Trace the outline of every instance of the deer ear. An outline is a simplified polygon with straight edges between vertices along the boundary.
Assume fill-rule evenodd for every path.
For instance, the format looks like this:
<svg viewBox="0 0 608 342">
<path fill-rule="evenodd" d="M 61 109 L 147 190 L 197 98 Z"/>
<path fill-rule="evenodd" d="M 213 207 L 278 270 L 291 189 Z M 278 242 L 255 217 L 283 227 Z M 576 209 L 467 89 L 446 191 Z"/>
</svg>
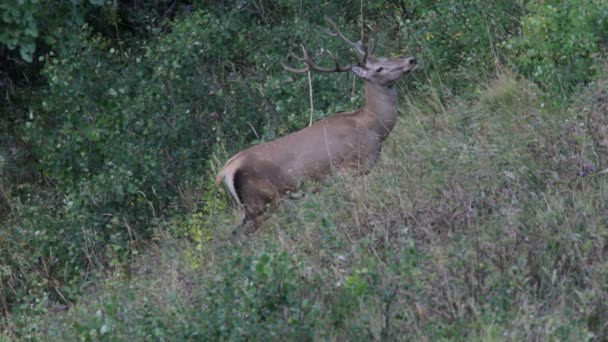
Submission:
<svg viewBox="0 0 608 342">
<path fill-rule="evenodd" d="M 366 79 L 368 75 L 367 70 L 361 67 L 357 66 L 353 66 L 351 69 L 352 72 L 357 76 L 361 78 Z"/>
</svg>

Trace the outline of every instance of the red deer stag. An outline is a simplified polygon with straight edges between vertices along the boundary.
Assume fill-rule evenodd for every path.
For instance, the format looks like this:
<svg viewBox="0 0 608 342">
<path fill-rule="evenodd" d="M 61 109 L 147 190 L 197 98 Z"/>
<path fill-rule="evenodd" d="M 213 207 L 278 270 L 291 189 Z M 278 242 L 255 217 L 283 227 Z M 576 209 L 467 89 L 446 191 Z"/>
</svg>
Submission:
<svg viewBox="0 0 608 342">
<path fill-rule="evenodd" d="M 281 196 L 297 190 L 303 179 L 320 180 L 336 170 L 345 169 L 355 170 L 362 175 L 368 173 L 376 162 L 383 142 L 394 127 L 397 114 L 397 93 L 393 86 L 403 76 L 416 68 L 417 63 L 415 58 L 384 58 L 372 56 L 368 48 L 360 42 L 352 42 L 343 35 L 332 20 L 327 17 L 325 19 L 334 31 L 322 30 L 332 37 L 338 36 L 356 51 L 361 59 L 358 65 L 340 66 L 337 62 L 334 68 L 319 67 L 308 55 L 306 48 L 302 45 L 303 57 L 299 58 L 306 66 L 300 69 L 283 65 L 285 70 L 298 73 L 310 72 L 351 72 L 365 81 L 365 106 L 352 112 L 340 113 L 323 119 L 308 127 L 270 142 L 256 145 L 240 152 L 228 160 L 216 178 L 217 187 L 223 182 L 233 198 L 245 212 L 239 228 L 249 221 L 253 221 L 254 226 L 260 222 L 267 207 L 276 205 Z"/>
</svg>

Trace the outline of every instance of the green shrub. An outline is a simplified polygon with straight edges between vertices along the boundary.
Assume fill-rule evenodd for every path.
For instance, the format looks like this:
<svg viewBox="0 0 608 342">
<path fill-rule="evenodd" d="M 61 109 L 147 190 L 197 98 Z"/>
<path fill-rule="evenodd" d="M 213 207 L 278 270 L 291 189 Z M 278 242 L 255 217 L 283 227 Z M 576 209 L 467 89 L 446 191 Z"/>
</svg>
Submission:
<svg viewBox="0 0 608 342">
<path fill-rule="evenodd" d="M 532 2 L 527 4 L 527 14 L 521 18 L 522 32 L 520 36 L 511 39 L 504 43 L 505 47 L 511 51 L 513 61 L 518 72 L 535 81 L 552 93 L 565 97 L 572 93 L 573 89 L 590 81 L 597 71 L 597 59 L 602 48 L 606 43 L 606 32 L 608 32 L 608 4 L 605 0 L 578 1 L 554 1 Z"/>
<path fill-rule="evenodd" d="M 200 314 L 201 320 L 201 330 L 209 340 L 253 340 L 284 339 L 313 340 L 320 308 L 314 300 L 307 299 L 311 294 L 310 284 L 301 276 L 297 265 L 287 254 L 283 253 L 264 253 L 254 258 L 237 255 L 232 257 L 219 276 L 210 286 L 206 296 L 204 308 Z"/>
<path fill-rule="evenodd" d="M 60 2 L 46 1 L 41 3 L 35 0 L 26 0 L 24 1 L 7 1 L 0 4 L 0 10 L 2 14 L 0 21 L 4 25 L 0 25 L 0 45 L 5 46 L 11 50 L 19 48 L 20 57 L 27 62 L 32 62 L 36 48 L 41 41 L 48 45 L 52 45 L 68 37 L 63 37 L 64 30 L 82 24 L 88 11 L 97 6 L 103 5 L 103 0 L 93 0 L 89 1 L 79 0 L 67 2 Z"/>
<path fill-rule="evenodd" d="M 478 0 L 472 1 L 460 1 L 456 0 L 440 1 L 409 1 L 395 11 L 394 21 L 399 25 L 399 40 L 408 50 L 408 54 L 417 55 L 420 62 L 419 71 L 411 75 L 419 80 L 422 87 L 430 79 L 435 91 L 452 93 L 461 95 L 471 90 L 472 86 L 494 74 L 496 65 L 504 62 L 504 57 L 496 44 L 511 38 L 519 27 L 518 17 L 523 13 L 522 5 L 516 1 L 507 0 L 495 1 L 488 5 L 487 1 Z M 394 41 L 390 35 L 387 40 Z"/>
</svg>

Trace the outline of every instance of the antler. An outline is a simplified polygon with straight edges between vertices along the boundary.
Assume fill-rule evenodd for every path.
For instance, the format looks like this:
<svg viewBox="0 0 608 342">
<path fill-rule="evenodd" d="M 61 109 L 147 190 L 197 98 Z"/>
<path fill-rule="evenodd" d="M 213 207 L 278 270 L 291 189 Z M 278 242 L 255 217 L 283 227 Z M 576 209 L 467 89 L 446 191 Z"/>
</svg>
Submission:
<svg viewBox="0 0 608 342">
<path fill-rule="evenodd" d="M 336 60 L 336 66 L 333 68 L 328 68 L 319 66 L 311 59 L 305 46 L 301 44 L 302 53 L 303 53 L 302 57 L 293 56 L 297 59 L 305 63 L 307 67 L 301 68 L 294 68 L 282 63 L 283 68 L 288 71 L 298 73 L 302 73 L 310 71 L 325 72 L 343 72 L 350 71 L 353 65 L 340 66 Z"/>
<path fill-rule="evenodd" d="M 368 48 L 360 41 L 356 42 L 351 41 L 342 34 L 337 25 L 331 18 L 325 15 L 324 20 L 332 27 L 335 32 L 333 32 L 321 27 L 318 28 L 330 37 L 335 37 L 337 36 L 347 43 L 350 46 L 355 49 L 355 50 L 359 56 L 366 57 Z"/>
<path fill-rule="evenodd" d="M 373 49 L 373 44 L 371 50 L 360 41 L 356 42 L 352 41 L 342 34 L 337 25 L 332 19 L 325 15 L 324 18 L 327 23 L 333 30 L 333 31 L 320 27 L 318 28 L 329 36 L 332 37 L 338 37 L 348 44 L 349 46 L 353 48 L 362 59 L 359 64 L 365 65 L 366 62 Z M 321 67 L 314 63 L 310 57 L 305 46 L 301 45 L 301 48 L 303 53 L 302 57 L 293 56 L 297 59 L 305 63 L 307 65 L 303 68 L 294 68 L 282 63 L 284 69 L 291 72 L 302 73 L 310 71 L 327 72 L 343 72 L 350 71 L 352 67 L 350 64 L 346 66 L 342 67 L 338 64 L 337 60 L 335 60 L 336 66 L 332 68 Z"/>
</svg>

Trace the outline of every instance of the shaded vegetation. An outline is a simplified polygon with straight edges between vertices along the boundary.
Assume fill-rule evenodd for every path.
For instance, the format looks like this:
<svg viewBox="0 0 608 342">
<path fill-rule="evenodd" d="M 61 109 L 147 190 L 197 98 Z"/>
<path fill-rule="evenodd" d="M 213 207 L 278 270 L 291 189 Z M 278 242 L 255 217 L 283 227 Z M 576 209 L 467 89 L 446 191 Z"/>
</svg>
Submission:
<svg viewBox="0 0 608 342">
<path fill-rule="evenodd" d="M 31 2 L 2 4 L 0 36 L 0 102 L 0 328 L 9 339 L 190 339 L 219 340 L 416 339 L 603 340 L 608 332 L 607 282 L 606 179 L 608 138 L 605 54 L 608 28 L 608 6 L 604 0 L 526 3 L 518 1 L 380 1 L 350 2 L 347 6 L 309 0 L 296 3 L 281 1 L 204 2 L 73 2 L 64 6 Z M 287 200 L 260 230 L 237 241 L 228 241 L 236 214 L 213 186 L 214 171 L 233 151 L 292 132 L 308 124 L 307 78 L 283 72 L 280 62 L 297 63 L 288 56 L 304 42 L 322 63 L 331 64 L 330 50 L 342 60 L 353 59 L 345 49 L 316 30 L 324 13 L 334 18 L 349 33 L 361 32 L 378 42 L 379 55 L 417 55 L 421 67 L 400 85 L 402 107 L 398 125 L 385 145 L 381 161 L 369 176 L 355 179 L 340 174 L 300 201 Z M 349 75 L 314 75 L 315 119 L 358 106 L 363 100 L 360 87 Z"/>
</svg>

